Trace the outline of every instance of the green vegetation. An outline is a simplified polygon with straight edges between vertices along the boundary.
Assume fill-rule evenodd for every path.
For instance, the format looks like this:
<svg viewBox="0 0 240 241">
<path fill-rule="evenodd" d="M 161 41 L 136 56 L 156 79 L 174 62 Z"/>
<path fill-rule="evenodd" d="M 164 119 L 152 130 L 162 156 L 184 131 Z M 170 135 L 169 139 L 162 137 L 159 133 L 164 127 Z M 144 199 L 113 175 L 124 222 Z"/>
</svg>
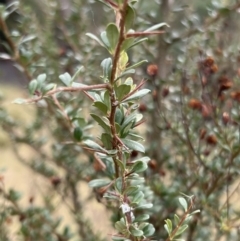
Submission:
<svg viewBox="0 0 240 241">
<path fill-rule="evenodd" d="M 5 188 L 3 172 L 0 177 L 0 241 L 11 241 L 12 231 L 8 221 L 18 217 L 16 239 L 28 241 L 102 240 L 106 239 L 139 241 L 154 240 L 172 240 L 201 241 L 229 240 L 234 241 L 239 239 L 239 206 L 235 199 L 238 195 L 240 155 L 239 116 L 240 91 L 237 86 L 240 76 L 240 48 L 237 36 L 240 3 L 236 1 L 208 1 L 204 4 L 197 1 L 187 4 L 166 0 L 158 1 L 128 0 L 67 1 L 26 1 L 16 2 L 1 7 L 0 29 L 4 39 L 3 44 L 5 53 L 22 71 L 29 80 L 27 98 L 18 97 L 14 102 L 22 107 L 31 104 L 29 120 L 25 121 L 11 115 L 3 104 L 0 110 L 0 124 L 11 140 L 10 145 L 19 162 L 50 183 L 43 191 L 36 191 L 37 195 L 42 197 L 41 203 L 36 203 L 33 195 L 26 206 L 21 203 L 22 195 L 16 186 L 10 189 Z M 112 231 L 99 234 L 86 215 L 86 206 L 94 197 L 111 213 Z M 57 201 L 64 205 L 72 220 L 66 227 L 61 217 L 56 217 Z M 83 191 L 80 186 L 87 182 L 93 191 L 87 199 L 82 199 Z"/>
</svg>

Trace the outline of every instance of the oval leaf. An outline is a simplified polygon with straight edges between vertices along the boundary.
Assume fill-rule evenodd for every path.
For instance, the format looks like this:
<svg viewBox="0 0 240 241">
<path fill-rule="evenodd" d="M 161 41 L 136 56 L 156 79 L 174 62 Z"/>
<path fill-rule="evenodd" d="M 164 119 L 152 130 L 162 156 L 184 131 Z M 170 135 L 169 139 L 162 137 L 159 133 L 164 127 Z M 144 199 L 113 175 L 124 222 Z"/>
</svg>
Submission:
<svg viewBox="0 0 240 241">
<path fill-rule="evenodd" d="M 66 72 L 66 73 L 63 74 L 59 76 L 59 78 L 66 86 L 70 86 L 71 84 L 72 76 L 71 78 L 70 74 Z"/>
<path fill-rule="evenodd" d="M 185 212 L 187 212 L 188 206 L 187 202 L 182 196 L 181 198 L 180 196 L 179 201 L 181 205 L 184 209 Z"/>
<path fill-rule="evenodd" d="M 95 179 L 93 180 L 88 183 L 90 187 L 94 187 L 93 188 L 106 186 L 111 183 L 111 181 L 106 179 Z"/>
<path fill-rule="evenodd" d="M 141 172 L 145 171 L 148 167 L 147 163 L 142 161 L 138 161 L 136 162 L 135 162 L 133 166 L 131 171 L 134 172 L 138 173 Z"/>
<path fill-rule="evenodd" d="M 122 139 L 123 142 L 129 149 L 138 151 L 144 153 L 145 151 L 145 149 L 143 145 L 135 141 L 127 139 Z"/>
<path fill-rule="evenodd" d="M 83 133 L 81 128 L 80 127 L 76 127 L 74 130 L 74 137 L 77 141 L 81 141 L 82 139 Z"/>
<path fill-rule="evenodd" d="M 118 42 L 119 36 L 119 31 L 116 25 L 112 23 L 108 25 L 106 31 L 108 40 L 110 45 L 110 49 L 113 54 L 114 52 Z"/>
<path fill-rule="evenodd" d="M 29 84 L 29 88 L 28 86 L 29 90 L 29 92 L 32 96 L 34 94 L 37 89 L 38 85 L 38 83 L 36 79 L 32 80 Z"/>
<path fill-rule="evenodd" d="M 163 22 L 164 23 L 161 23 L 154 25 L 143 32 L 150 32 L 158 29 L 164 26 L 170 27 L 167 23 Z"/>
</svg>

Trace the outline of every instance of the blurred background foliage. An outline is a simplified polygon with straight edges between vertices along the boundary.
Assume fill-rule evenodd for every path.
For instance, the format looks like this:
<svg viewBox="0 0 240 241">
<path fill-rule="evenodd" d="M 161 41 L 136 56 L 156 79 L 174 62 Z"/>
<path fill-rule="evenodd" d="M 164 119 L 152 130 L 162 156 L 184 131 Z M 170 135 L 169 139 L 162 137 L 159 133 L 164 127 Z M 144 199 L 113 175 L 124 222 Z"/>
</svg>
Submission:
<svg viewBox="0 0 240 241">
<path fill-rule="evenodd" d="M 138 131 L 146 138 L 147 153 L 151 158 L 149 169 L 145 174 L 146 183 L 152 190 L 149 197 L 154 205 L 151 211 L 151 221 L 156 229 L 153 239 L 166 240 L 167 234 L 163 227 L 165 220 L 180 212 L 176 200 L 180 192 L 196 196 L 195 207 L 202 212 L 194 217 L 184 237 L 186 241 L 221 240 L 239 240 L 240 211 L 239 207 L 240 127 L 239 103 L 240 99 L 240 57 L 239 32 L 240 2 L 236 0 L 191 1 L 157 0 L 146 1 L 140 0 L 136 3 L 136 13 L 135 30 L 140 31 L 160 22 L 166 22 L 170 27 L 164 29 L 166 34 L 150 38 L 130 53 L 129 65 L 145 58 L 150 62 L 140 67 L 135 76 L 135 80 L 148 79 L 147 86 L 152 93 L 139 104 L 139 111 L 145 114 L 146 126 Z M 46 83 L 58 83 L 60 74 L 67 72 L 72 76 L 80 66 L 84 66 L 81 77 L 78 81 L 87 84 L 101 83 L 101 73 L 100 62 L 108 55 L 105 50 L 97 46 L 85 34 L 89 32 L 99 35 L 106 25 L 114 19 L 111 12 L 100 1 L 56 0 L 24 0 L 20 1 L 1 1 L 0 34 L 0 75 L 2 96 L 0 113 L 1 133 L 1 149 L 11 148 L 18 162 L 27 167 L 37 176 L 41 176 L 40 185 L 26 203 L 21 203 L 22 197 L 18 190 L 18 183 L 24 182 L 27 186 L 31 180 L 16 179 L 15 184 L 10 188 L 4 178 L 8 170 L 15 166 L 6 165 L 11 157 L 1 158 L 1 166 L 8 169 L 1 169 L 0 206 L 0 241 L 27 240 L 61 241 L 66 240 L 95 240 L 110 239 L 111 229 L 106 222 L 108 218 L 101 213 L 101 225 L 110 228 L 99 235 L 97 226 L 91 223 L 95 217 L 86 218 L 85 206 L 94 198 L 105 205 L 111 216 L 111 221 L 117 221 L 120 208 L 103 200 L 101 191 L 87 192 L 84 184 L 102 174 L 102 169 L 92 156 L 85 153 L 80 147 L 67 144 L 74 139 L 69 134 L 69 124 L 64 115 L 64 111 L 56 108 L 57 102 L 40 103 L 36 106 L 24 107 L 6 105 L 6 100 L 22 95 L 27 97 L 27 83 L 42 73 L 47 73 Z M 89 136 L 96 132 L 97 127 L 92 127 L 92 121 L 89 117 L 90 102 L 83 96 L 64 93 L 60 99 L 64 109 L 70 117 L 76 116 L 84 131 L 84 135 Z M 65 212 L 58 212 L 59 203 L 65 207 Z M 70 216 L 70 222 L 64 223 L 65 215 Z M 41 202 L 36 201 L 41 196 Z M 94 203 L 90 208 L 94 210 Z"/>
</svg>

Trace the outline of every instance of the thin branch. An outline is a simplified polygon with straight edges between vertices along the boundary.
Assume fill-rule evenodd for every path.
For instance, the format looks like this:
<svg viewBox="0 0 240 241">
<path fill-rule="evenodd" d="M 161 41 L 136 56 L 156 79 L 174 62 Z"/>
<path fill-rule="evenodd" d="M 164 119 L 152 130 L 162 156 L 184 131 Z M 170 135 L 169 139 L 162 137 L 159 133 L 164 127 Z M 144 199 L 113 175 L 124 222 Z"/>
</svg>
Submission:
<svg viewBox="0 0 240 241">
<path fill-rule="evenodd" d="M 132 91 L 124 97 L 121 101 L 123 101 L 127 99 L 127 98 L 131 96 L 143 86 L 143 85 L 147 82 L 142 80 L 138 86 Z"/>
<path fill-rule="evenodd" d="M 112 70 L 110 82 L 113 86 L 115 78 L 117 71 L 117 69 L 119 61 L 121 51 L 121 47 L 125 38 L 124 29 L 125 31 L 125 23 L 127 6 L 128 0 L 125 0 L 123 4 L 122 9 L 120 9 L 121 18 L 120 21 L 120 27 L 119 25 L 120 30 L 118 42 L 114 55 L 113 61 L 113 65 Z"/>
<path fill-rule="evenodd" d="M 190 205 L 187 210 L 184 214 L 184 215 L 181 219 L 177 226 L 169 236 L 166 241 L 170 241 L 173 240 L 174 236 L 175 236 L 179 229 L 182 225 L 188 216 L 188 215 L 190 212 L 193 206 L 194 202 L 195 201 L 191 199 Z"/>
<path fill-rule="evenodd" d="M 61 87 L 48 91 L 43 97 L 42 95 L 38 97 L 29 99 L 28 100 L 27 99 L 25 103 L 35 103 L 46 97 L 51 96 L 57 93 L 62 92 L 75 92 L 91 90 L 104 89 L 108 89 L 109 87 L 109 85 L 107 84 L 99 84 L 95 85 L 76 87 Z"/>
<path fill-rule="evenodd" d="M 119 149 L 119 143 L 121 146 L 121 142 L 119 142 L 119 137 L 118 139 L 117 132 L 115 122 L 115 116 L 116 110 L 118 103 L 114 89 L 114 81 L 116 78 L 120 56 L 121 51 L 121 47 L 125 38 L 125 23 L 127 8 L 128 0 L 124 0 L 122 7 L 119 11 L 120 15 L 119 29 L 120 29 L 119 37 L 118 41 L 113 58 L 113 64 L 110 81 L 111 87 L 110 93 L 111 109 L 109 120 L 111 127 L 111 131 L 113 138 L 113 143 L 112 141 L 113 149 Z M 115 168 L 115 172 L 116 178 L 119 176 L 119 170 L 117 162 L 116 157 L 113 158 Z M 118 19 L 119 14 L 116 14 L 116 23 Z M 120 150 L 118 154 L 120 158 L 121 155 Z"/>
<path fill-rule="evenodd" d="M 73 127 L 72 123 L 69 117 L 62 106 L 59 102 L 56 96 L 57 95 L 52 95 L 52 98 L 55 104 L 59 109 L 60 110 L 67 121 L 71 129 Z"/>
</svg>

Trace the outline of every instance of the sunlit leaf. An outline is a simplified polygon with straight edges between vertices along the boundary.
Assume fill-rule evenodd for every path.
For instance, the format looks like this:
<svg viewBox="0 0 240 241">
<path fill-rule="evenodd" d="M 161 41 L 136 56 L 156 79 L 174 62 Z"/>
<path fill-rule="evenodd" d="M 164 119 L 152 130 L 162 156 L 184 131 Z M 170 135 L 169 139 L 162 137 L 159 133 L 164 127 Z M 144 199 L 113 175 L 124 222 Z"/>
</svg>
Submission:
<svg viewBox="0 0 240 241">
<path fill-rule="evenodd" d="M 69 73 L 67 73 L 67 72 L 59 76 L 60 80 L 67 86 L 70 86 L 71 84 L 72 77 L 71 77 Z"/>
<path fill-rule="evenodd" d="M 184 209 L 185 213 L 187 211 L 188 207 L 187 201 L 182 197 L 181 198 L 180 196 L 179 201 L 181 205 Z"/>
</svg>

